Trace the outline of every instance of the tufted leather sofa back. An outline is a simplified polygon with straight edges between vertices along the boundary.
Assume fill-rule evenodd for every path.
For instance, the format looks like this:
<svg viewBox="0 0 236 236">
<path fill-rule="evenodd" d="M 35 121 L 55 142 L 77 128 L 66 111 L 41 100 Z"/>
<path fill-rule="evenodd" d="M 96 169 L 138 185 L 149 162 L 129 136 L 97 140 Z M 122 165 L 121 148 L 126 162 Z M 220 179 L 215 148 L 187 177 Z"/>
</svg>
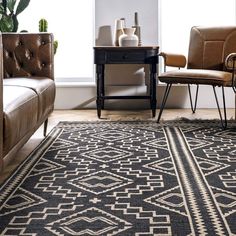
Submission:
<svg viewBox="0 0 236 236">
<path fill-rule="evenodd" d="M 224 62 L 227 55 L 233 52 L 236 52 L 236 27 L 232 26 L 227 27 L 192 27 L 190 35 L 189 51 L 188 56 L 188 63 L 187 67 L 190 69 L 203 69 L 222 70 L 226 70 L 224 66 Z"/>
<path fill-rule="evenodd" d="M 52 40 L 53 42 L 53 35 L 49 33 L 14 33 L 3 33 L 2 36 L 4 50 L 3 54 L 4 72 L 4 78 L 23 77 L 31 77 L 35 76 L 42 77 L 46 77 L 54 79 L 53 68 L 53 64 L 54 54 Z"/>
</svg>

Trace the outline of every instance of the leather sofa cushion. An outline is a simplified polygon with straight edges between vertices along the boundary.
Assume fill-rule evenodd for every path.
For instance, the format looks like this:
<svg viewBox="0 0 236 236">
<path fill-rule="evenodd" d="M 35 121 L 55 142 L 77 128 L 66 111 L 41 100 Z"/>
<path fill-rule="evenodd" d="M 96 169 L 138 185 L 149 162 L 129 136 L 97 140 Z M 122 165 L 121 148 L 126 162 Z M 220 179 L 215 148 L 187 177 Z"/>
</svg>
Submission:
<svg viewBox="0 0 236 236">
<path fill-rule="evenodd" d="M 15 144 L 29 132 L 29 130 L 33 130 L 36 125 L 37 121 L 38 113 L 38 101 L 37 94 L 31 89 L 23 87 L 15 86 L 3 86 L 3 96 L 4 104 L 3 110 L 4 114 L 3 121 L 3 148 L 4 146 L 3 152 L 5 156 L 8 152 Z"/>
<path fill-rule="evenodd" d="M 192 84 L 206 84 L 222 86 L 231 86 L 232 80 L 231 75 L 232 77 L 231 73 L 222 71 L 210 70 L 192 69 L 189 69 L 185 70 L 178 70 L 170 71 L 163 73 L 158 77 L 161 82 L 169 83 Z"/>
<path fill-rule="evenodd" d="M 40 77 L 20 78 L 21 77 L 17 78 L 12 78 L 4 79 L 3 81 L 3 85 L 24 87 L 32 89 L 39 97 L 39 106 L 38 117 L 38 121 L 44 120 L 53 109 L 54 100 L 55 94 L 55 85 L 54 81 L 48 78 Z"/>
</svg>

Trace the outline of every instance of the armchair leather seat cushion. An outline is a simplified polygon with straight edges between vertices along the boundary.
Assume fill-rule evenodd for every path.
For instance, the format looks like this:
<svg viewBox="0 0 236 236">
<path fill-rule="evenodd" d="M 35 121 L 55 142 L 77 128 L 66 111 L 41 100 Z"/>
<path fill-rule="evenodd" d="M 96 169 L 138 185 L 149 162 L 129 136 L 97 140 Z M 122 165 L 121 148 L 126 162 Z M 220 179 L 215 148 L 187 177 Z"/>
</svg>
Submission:
<svg viewBox="0 0 236 236">
<path fill-rule="evenodd" d="M 3 98 L 4 102 L 3 113 L 3 147 L 4 147 L 3 151 L 4 155 L 20 140 L 30 131 L 28 130 L 33 130 L 37 123 L 38 111 L 38 98 L 36 93 L 31 89 L 23 87 L 15 86 L 3 86 Z"/>
<path fill-rule="evenodd" d="M 198 69 L 186 69 L 182 70 L 178 70 L 170 71 L 163 73 L 159 76 L 159 80 L 162 82 L 168 83 L 193 84 L 204 84 L 208 85 L 225 86 L 231 86 L 232 82 L 232 74 L 229 72 L 212 70 Z"/>
<path fill-rule="evenodd" d="M 14 86 L 24 87 L 28 88 L 32 90 L 37 94 L 39 99 L 39 103 L 38 120 L 42 120 L 46 118 L 48 115 L 53 109 L 54 100 L 55 96 L 55 83 L 52 79 L 41 77 L 32 77 L 28 78 L 12 78 L 4 79 L 3 81 L 3 85 Z"/>
</svg>

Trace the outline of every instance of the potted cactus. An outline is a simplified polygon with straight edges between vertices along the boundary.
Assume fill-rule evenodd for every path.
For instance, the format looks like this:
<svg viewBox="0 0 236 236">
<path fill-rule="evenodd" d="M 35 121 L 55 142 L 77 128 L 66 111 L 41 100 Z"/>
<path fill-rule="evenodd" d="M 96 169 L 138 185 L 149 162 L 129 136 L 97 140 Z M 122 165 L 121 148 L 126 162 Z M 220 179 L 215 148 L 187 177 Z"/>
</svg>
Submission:
<svg viewBox="0 0 236 236">
<path fill-rule="evenodd" d="M 48 28 L 48 23 L 46 19 L 42 18 L 41 20 L 40 18 L 39 25 L 39 32 L 47 32 Z M 58 41 L 56 40 L 54 40 L 54 53 L 55 55 L 58 47 Z"/>
<path fill-rule="evenodd" d="M 17 17 L 18 15 L 26 9 L 30 2 L 30 0 L 2 0 L 0 3 L 0 31 L 3 32 L 17 32 L 19 23 Z"/>
</svg>

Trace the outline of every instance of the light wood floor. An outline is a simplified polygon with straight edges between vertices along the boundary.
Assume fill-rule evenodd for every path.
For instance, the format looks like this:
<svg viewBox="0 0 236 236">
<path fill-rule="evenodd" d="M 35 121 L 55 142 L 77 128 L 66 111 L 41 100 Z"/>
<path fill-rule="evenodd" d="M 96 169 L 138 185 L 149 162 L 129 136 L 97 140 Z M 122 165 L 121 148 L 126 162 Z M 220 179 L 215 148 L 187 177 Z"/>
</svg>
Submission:
<svg viewBox="0 0 236 236">
<path fill-rule="evenodd" d="M 57 110 L 52 113 L 49 119 L 48 132 L 61 121 L 98 121 L 96 110 Z M 11 164 L 7 166 L 3 172 L 0 177 L 0 185 L 14 170 L 32 151 L 43 139 L 43 130 L 41 126 L 31 138 L 19 152 L 14 160 Z M 163 112 L 162 119 L 165 120 L 170 120 L 177 119 L 183 117 L 190 119 L 218 119 L 219 115 L 217 109 L 198 109 L 196 113 L 192 114 L 190 109 L 167 109 Z M 102 120 L 110 121 L 133 120 L 156 120 L 156 118 L 152 118 L 150 110 L 127 111 L 107 110 L 103 110 L 102 113 Z M 227 109 L 228 119 L 234 119 L 234 109 Z"/>
</svg>

